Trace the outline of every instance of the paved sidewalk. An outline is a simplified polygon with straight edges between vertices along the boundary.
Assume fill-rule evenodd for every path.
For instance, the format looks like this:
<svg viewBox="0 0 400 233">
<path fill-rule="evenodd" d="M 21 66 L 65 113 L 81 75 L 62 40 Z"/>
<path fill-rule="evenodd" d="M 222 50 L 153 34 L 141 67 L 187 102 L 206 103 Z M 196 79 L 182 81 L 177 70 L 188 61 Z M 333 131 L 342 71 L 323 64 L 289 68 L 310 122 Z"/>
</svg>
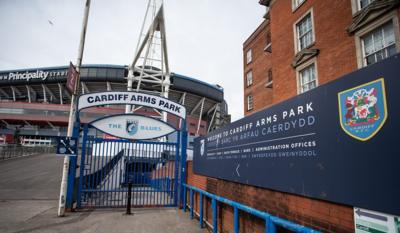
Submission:
<svg viewBox="0 0 400 233">
<path fill-rule="evenodd" d="M 124 215 L 125 209 L 101 209 L 94 211 L 84 211 L 71 213 L 67 213 L 67 216 L 61 218 L 57 217 L 58 198 L 61 178 L 61 172 L 63 157 L 56 156 L 53 154 L 43 154 L 25 157 L 22 157 L 0 162 L 0 233 L 7 233 L 81 233 L 126 233 L 130 232 L 139 233 L 198 233 L 203 232 L 198 226 L 198 220 L 190 220 L 188 214 L 184 215 L 181 211 L 172 208 L 164 209 L 133 209 L 134 215 L 128 216 Z"/>
<path fill-rule="evenodd" d="M 180 210 L 172 208 L 136 209 L 133 210 L 134 215 L 125 215 L 123 209 L 103 209 L 92 211 L 85 211 L 69 213 L 64 217 L 61 218 L 57 217 L 57 200 L 17 200 L 3 201 L 0 202 L 0 232 L 9 233 L 28 233 L 68 233 L 72 232 L 93 233 L 162 233 L 199 233 L 208 231 L 198 228 L 198 220 L 190 220 L 189 215 L 184 213 Z"/>
</svg>

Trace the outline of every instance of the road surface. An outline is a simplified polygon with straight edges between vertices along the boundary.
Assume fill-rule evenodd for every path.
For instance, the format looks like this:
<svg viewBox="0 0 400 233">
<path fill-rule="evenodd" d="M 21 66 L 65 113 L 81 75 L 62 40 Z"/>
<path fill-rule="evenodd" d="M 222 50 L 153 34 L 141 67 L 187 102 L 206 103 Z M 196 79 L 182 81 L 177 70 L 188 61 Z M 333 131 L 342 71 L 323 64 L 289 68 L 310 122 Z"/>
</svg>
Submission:
<svg viewBox="0 0 400 233">
<path fill-rule="evenodd" d="M 197 233 L 208 232 L 203 229 L 198 228 L 198 220 L 190 220 L 188 214 L 174 208 L 154 209 L 133 209 L 133 215 L 124 215 L 125 209 L 114 209 L 90 211 L 68 212 L 66 216 L 61 218 L 57 217 L 57 209 L 63 157 L 59 157 L 53 154 L 42 154 L 12 159 L 4 161 L 0 161 L 0 232 L 5 233 L 29 232 L 30 233 L 51 233 L 55 232 L 60 233 L 78 232 L 95 233 L 116 233 L 120 232 L 126 233 L 130 232 L 139 233 L 156 233 L 160 232 L 169 233 Z"/>
</svg>

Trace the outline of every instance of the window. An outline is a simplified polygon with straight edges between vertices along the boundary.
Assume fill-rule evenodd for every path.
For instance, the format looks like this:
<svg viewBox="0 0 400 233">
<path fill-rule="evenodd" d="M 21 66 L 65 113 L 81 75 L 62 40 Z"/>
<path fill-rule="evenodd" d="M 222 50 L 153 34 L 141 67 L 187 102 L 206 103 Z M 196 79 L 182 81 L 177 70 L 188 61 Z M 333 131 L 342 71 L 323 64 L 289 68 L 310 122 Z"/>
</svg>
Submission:
<svg viewBox="0 0 400 233">
<path fill-rule="evenodd" d="M 359 9 L 360 10 L 364 8 L 373 2 L 375 0 L 356 0 L 358 1 L 358 5 Z"/>
<path fill-rule="evenodd" d="M 363 65 L 366 66 L 375 63 L 388 57 L 396 53 L 395 37 L 393 23 L 391 20 L 390 22 L 385 24 L 369 33 L 361 37 L 362 48 L 363 54 Z"/>
<path fill-rule="evenodd" d="M 297 23 L 296 24 L 297 47 L 297 51 L 300 51 L 306 48 L 311 45 L 314 41 L 313 27 L 312 18 L 311 12 L 310 12 Z"/>
<path fill-rule="evenodd" d="M 301 4 L 305 2 L 305 0 L 292 0 L 292 7 L 293 11 L 298 8 Z"/>
<path fill-rule="evenodd" d="M 315 63 L 314 63 L 299 71 L 298 90 L 299 93 L 303 93 L 316 87 L 317 87 L 317 81 L 315 69 Z"/>
<path fill-rule="evenodd" d="M 251 94 L 247 96 L 247 110 L 249 111 L 253 109 L 253 97 Z"/>
<path fill-rule="evenodd" d="M 246 59 L 248 65 L 252 60 L 252 51 L 253 50 L 249 49 L 246 54 Z"/>
<path fill-rule="evenodd" d="M 271 44 L 271 33 L 269 30 L 266 35 L 266 43 L 267 45 Z"/>
<path fill-rule="evenodd" d="M 252 71 L 249 71 L 246 75 L 246 80 L 247 86 L 249 86 L 253 84 L 253 76 Z"/>
<path fill-rule="evenodd" d="M 267 81 L 266 86 L 268 88 L 272 88 L 273 86 L 273 78 L 272 71 L 271 67 L 268 71 L 267 77 Z"/>
<path fill-rule="evenodd" d="M 272 51 L 271 37 L 271 33 L 269 30 L 266 35 L 266 48 L 265 46 L 264 51 L 271 53 Z"/>
</svg>

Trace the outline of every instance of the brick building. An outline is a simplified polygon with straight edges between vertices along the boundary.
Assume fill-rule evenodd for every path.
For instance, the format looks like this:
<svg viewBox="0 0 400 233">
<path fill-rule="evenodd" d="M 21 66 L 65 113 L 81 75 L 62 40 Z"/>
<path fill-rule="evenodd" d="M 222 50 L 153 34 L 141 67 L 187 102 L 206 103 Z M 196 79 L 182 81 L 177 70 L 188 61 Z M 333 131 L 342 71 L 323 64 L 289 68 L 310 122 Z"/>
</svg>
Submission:
<svg viewBox="0 0 400 233">
<path fill-rule="evenodd" d="M 356 70 L 386 58 L 400 51 L 399 10 L 400 0 L 337 0 L 333 1 L 315 0 L 260 0 L 259 3 L 267 8 L 264 20 L 249 38 L 243 44 L 244 78 L 244 109 L 245 115 L 249 115 L 335 79 Z M 254 195 L 255 200 L 252 204 L 272 213 L 294 220 L 304 225 L 311 226 L 326 232 L 354 232 L 353 207 L 317 200 L 309 199 L 304 197 L 222 181 L 218 181 L 235 189 L 244 190 L 250 203 Z"/>
<path fill-rule="evenodd" d="M 252 35 L 243 44 L 244 62 L 244 111 L 247 115 L 282 101 L 370 64 L 374 63 L 400 51 L 399 14 L 399 0 L 337 0 L 333 1 L 311 0 L 277 0 L 273 1 L 261 0 L 260 4 L 266 7 L 265 19 Z"/>
<path fill-rule="evenodd" d="M 399 30 L 400 0 L 337 0 L 333 1 L 319 0 L 260 0 L 259 4 L 266 8 L 264 20 L 243 44 L 244 78 L 244 115 L 249 115 L 307 91 L 358 69 L 386 58 L 400 51 L 400 34 Z M 262 188 L 194 174 L 192 170 L 192 162 L 188 163 L 188 184 L 272 214 L 324 232 L 354 232 L 353 207 Z M 233 232 L 233 209 L 219 204 L 218 209 L 218 232 Z M 265 232 L 265 222 L 241 212 L 240 232 Z M 205 219 L 211 220 L 210 200 L 206 200 L 205 209 Z M 198 211 L 199 197 L 195 196 L 194 209 Z"/>
</svg>

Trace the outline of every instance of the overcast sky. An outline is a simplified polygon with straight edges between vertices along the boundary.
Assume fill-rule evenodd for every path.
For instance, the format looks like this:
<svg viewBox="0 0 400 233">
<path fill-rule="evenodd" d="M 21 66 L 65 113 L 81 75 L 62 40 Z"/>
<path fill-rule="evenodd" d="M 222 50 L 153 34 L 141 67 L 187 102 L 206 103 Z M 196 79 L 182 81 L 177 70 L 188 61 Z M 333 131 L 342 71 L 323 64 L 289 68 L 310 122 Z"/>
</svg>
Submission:
<svg viewBox="0 0 400 233">
<path fill-rule="evenodd" d="M 196 78 L 209 83 L 221 85 L 224 89 L 227 102 L 233 121 L 243 116 L 243 77 L 242 44 L 261 22 L 265 9 L 255 0 L 165 0 L 165 16 L 170 67 L 171 71 L 177 73 Z M 66 65 L 71 61 L 76 62 L 83 14 L 84 0 L 0 0 L 0 28 L 2 32 L 0 38 L 0 70 L 33 68 Z M 83 61 L 84 64 L 106 64 L 127 65 L 131 63 L 139 36 L 140 28 L 144 18 L 147 0 L 92 0 Z"/>
</svg>

